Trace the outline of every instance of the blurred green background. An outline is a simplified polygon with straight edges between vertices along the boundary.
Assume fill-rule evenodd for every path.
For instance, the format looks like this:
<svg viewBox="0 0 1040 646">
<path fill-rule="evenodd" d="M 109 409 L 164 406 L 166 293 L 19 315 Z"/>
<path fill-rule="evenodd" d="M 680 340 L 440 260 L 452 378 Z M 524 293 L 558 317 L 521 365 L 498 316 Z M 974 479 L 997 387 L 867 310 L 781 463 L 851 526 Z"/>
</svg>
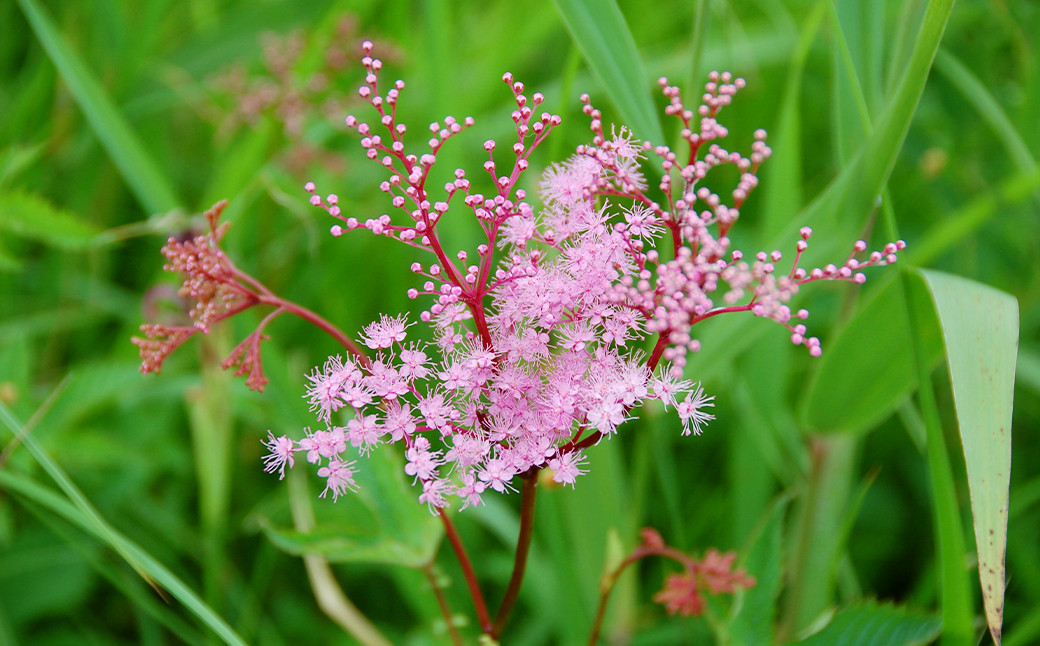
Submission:
<svg viewBox="0 0 1040 646">
<path fill-rule="evenodd" d="M 479 178 L 485 138 L 508 140 L 512 99 L 500 76 L 509 70 L 565 121 L 533 159 L 537 167 L 565 158 L 590 133 L 577 96 L 588 91 L 610 121 L 616 113 L 551 2 L 215 1 L 0 2 L 0 396 L 14 430 L 28 422 L 31 433 L 110 524 L 187 583 L 250 644 L 354 643 L 315 602 L 301 560 L 277 550 L 260 530 L 268 523 L 288 525 L 288 487 L 260 470 L 266 431 L 295 434 L 314 422 L 303 400 L 304 374 L 337 348 L 322 332 L 285 317 L 270 327 L 264 355 L 270 386 L 259 395 L 215 367 L 261 316 L 251 312 L 177 352 L 159 376 L 141 376 L 131 338 L 144 320 L 176 316 L 159 250 L 167 237 L 200 230 L 199 214 L 218 199 L 229 198 L 227 249 L 236 263 L 282 295 L 311 308 L 352 334 L 381 313 L 408 310 L 411 250 L 360 232 L 334 240 L 327 215 L 307 204 L 304 181 L 339 195 L 344 213 L 367 219 L 390 210 L 377 185 L 383 176 L 340 125 L 347 111 L 369 116 L 357 100 L 359 40 L 371 38 L 385 63 L 384 86 L 397 77 L 407 81 L 398 114 L 420 146 L 430 121 L 473 115 L 478 125 L 446 146 L 441 171 L 461 165 Z M 791 346 L 782 328 L 755 320 L 753 335 L 726 336 L 722 316 L 705 333 L 727 346 L 688 372 L 717 397 L 716 420 L 702 437 L 679 438 L 677 420 L 655 408 L 589 453 L 593 469 L 574 489 L 547 489 L 540 494 L 534 553 L 516 615 L 503 643 L 554 644 L 586 640 L 606 555 L 635 545 L 640 526 L 655 526 L 673 545 L 698 554 L 708 547 L 746 550 L 766 528 L 782 532 L 787 576 L 806 585 L 812 568 L 798 570 L 797 545 L 817 540 L 828 555 L 806 614 L 873 597 L 933 614 L 938 606 L 932 504 L 913 396 L 902 392 L 863 427 L 818 436 L 807 411 L 820 361 Z M 1040 6 L 1036 2 L 964 1 L 957 4 L 887 188 L 887 202 L 910 249 L 905 259 L 998 287 L 1020 300 L 1021 340 L 1015 401 L 1005 644 L 1040 642 L 1040 478 L 1035 431 L 1040 414 L 1040 225 L 1040 52 Z M 646 68 L 645 90 L 663 107 L 655 82 L 663 74 L 694 98 L 709 69 L 731 70 L 749 83 L 723 115 L 733 149 L 748 150 L 755 128 L 767 128 L 775 153 L 732 236 L 750 254 L 769 243 L 848 163 L 865 139 L 861 116 L 877 122 L 912 47 L 924 2 L 657 2 L 618 1 Z M 0 644 L 160 644 L 213 639 L 192 614 L 154 594 L 103 537 L 98 539 L 12 484 L 12 477 L 54 487 L 36 459 L 5 430 L 0 503 Z M 425 577 L 417 570 L 358 562 L 333 567 L 345 592 L 396 644 L 448 643 Z M 671 566 L 651 561 L 625 576 L 611 603 L 606 632 L 612 643 L 659 644 L 700 643 L 710 634 L 704 620 L 671 618 L 650 601 Z M 491 600 L 500 597 L 511 569 L 518 501 L 512 496 L 456 517 Z M 873 270 L 865 288 L 819 285 L 799 297 L 826 352 L 841 326 L 896 270 Z M 816 232 L 834 254 L 810 262 L 840 261 L 859 235 L 881 244 L 887 233 L 871 214 L 839 214 Z M 946 368 L 937 363 L 933 376 L 955 475 L 968 550 L 975 544 Z M 472 614 L 453 555 L 444 549 L 436 564 L 456 613 Z M 317 511 L 349 526 L 368 523 L 357 504 L 314 500 Z M 893 346 L 886 327 L 851 344 L 876 355 Z M 768 621 L 803 623 L 790 611 L 791 585 Z M 464 217 L 445 226 L 460 245 L 477 239 Z M 885 390 L 882 378 L 863 370 L 853 384 L 864 393 Z M 827 522 L 803 526 L 807 507 L 821 511 Z M 850 75 L 862 86 L 862 102 L 847 90 Z"/>
</svg>

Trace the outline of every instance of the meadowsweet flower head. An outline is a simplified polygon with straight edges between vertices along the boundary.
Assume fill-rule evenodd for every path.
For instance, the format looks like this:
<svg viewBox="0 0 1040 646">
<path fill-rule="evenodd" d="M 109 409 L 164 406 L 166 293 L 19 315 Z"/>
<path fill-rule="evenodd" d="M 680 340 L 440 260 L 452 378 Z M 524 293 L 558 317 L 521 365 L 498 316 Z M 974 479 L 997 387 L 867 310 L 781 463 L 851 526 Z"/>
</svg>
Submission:
<svg viewBox="0 0 1040 646">
<path fill-rule="evenodd" d="M 389 195 L 393 213 L 365 220 L 342 215 L 336 194 L 321 195 L 313 182 L 306 185 L 312 203 L 337 220 L 333 236 L 360 229 L 402 242 L 419 252 L 409 269 L 418 279 L 407 295 L 425 304 L 417 316 L 431 342 L 408 340 L 409 317 L 384 315 L 365 328 L 359 340 L 376 354 L 356 363 L 333 358 L 311 374 L 307 397 L 322 423 L 347 414 L 345 442 L 363 453 L 389 441 L 404 443 L 407 474 L 422 491 L 418 498 L 435 512 L 460 498 L 462 508 L 479 504 L 487 490 L 503 493 L 518 490 L 517 480 L 550 468 L 557 483 L 574 485 L 584 470 L 584 449 L 616 434 L 651 399 L 674 411 L 684 435 L 700 435 L 711 420 L 714 396 L 683 376 L 690 356 L 701 347 L 692 330 L 696 323 L 722 313 L 747 312 L 786 326 L 794 342 L 819 355 L 819 340 L 806 335 L 804 310 L 792 313 L 789 303 L 802 285 L 819 280 L 861 281 L 860 267 L 894 262 L 900 242 L 862 261 L 855 257 L 867 248 L 859 242 L 845 264 L 806 271 L 797 266 L 812 232 L 803 229 L 791 270 L 779 273 L 780 251 L 760 252 L 747 262 L 743 252 L 732 249 L 728 233 L 757 184 L 757 170 L 770 154 L 764 131 L 757 131 L 749 155 L 729 151 L 720 144 L 729 132 L 717 119 L 745 82 L 724 73 L 712 73 L 698 108 L 688 110 L 678 89 L 660 80 L 670 114 L 682 121 L 686 151 L 681 155 L 664 146 L 641 141 L 625 126 L 605 133 L 601 113 L 582 97 L 594 136 L 569 159 L 549 166 L 540 183 L 541 206 L 530 201 L 518 182 L 529 169 L 529 155 L 561 121 L 557 116 L 538 110 L 544 99 L 507 74 L 503 78 L 514 98 L 515 140 L 483 142 L 485 194 L 458 168 L 442 191 L 427 180 L 443 146 L 474 122 L 447 117 L 430 125 L 426 144 L 405 139 L 410 130 L 395 116 L 405 83 L 381 84 L 382 65 L 366 42 L 362 62 L 368 74 L 359 94 L 380 117 L 374 126 L 351 115 L 345 122 L 361 135 L 361 146 L 386 175 L 379 188 Z M 328 453 L 329 441 L 319 430 L 298 444 L 337 482 L 328 486 L 337 495 L 350 488 L 340 473 L 347 457 L 341 452 Z M 483 237 L 473 249 L 451 249 L 439 232 L 443 218 L 469 214 Z M 726 164 L 740 171 L 738 184 L 725 198 L 706 187 L 710 171 Z M 653 158 L 661 167 L 654 200 L 642 166 Z M 676 599 L 677 606 L 689 610 L 690 598 Z"/>
</svg>

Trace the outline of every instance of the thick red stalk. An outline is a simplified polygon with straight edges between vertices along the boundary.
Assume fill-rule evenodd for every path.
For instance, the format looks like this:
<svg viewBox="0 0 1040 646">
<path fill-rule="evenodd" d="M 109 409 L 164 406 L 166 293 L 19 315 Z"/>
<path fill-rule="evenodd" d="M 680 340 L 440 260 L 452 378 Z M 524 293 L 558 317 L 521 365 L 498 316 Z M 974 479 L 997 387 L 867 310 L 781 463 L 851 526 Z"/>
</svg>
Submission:
<svg viewBox="0 0 1040 646">
<path fill-rule="evenodd" d="M 532 469 L 522 475 L 520 526 L 516 548 L 513 572 L 504 597 L 495 620 L 494 627 L 490 633 L 493 638 L 497 639 L 507 623 L 518 596 L 525 572 L 527 560 L 529 554 L 533 532 L 535 503 L 537 487 L 538 470 Z"/>
<path fill-rule="evenodd" d="M 484 598 L 479 586 L 472 564 L 457 532 L 444 510 L 438 509 L 438 515 L 442 521 L 449 541 L 455 553 L 458 560 L 475 606 L 478 621 L 483 632 L 490 633 L 493 628 Z"/>
</svg>

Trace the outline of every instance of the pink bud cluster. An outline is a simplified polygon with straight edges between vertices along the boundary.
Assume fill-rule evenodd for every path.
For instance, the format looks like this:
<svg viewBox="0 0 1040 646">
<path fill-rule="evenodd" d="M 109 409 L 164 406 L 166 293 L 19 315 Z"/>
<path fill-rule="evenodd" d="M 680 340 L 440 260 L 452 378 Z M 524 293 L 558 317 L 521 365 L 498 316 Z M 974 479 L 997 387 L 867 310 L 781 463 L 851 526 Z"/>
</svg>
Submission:
<svg viewBox="0 0 1040 646">
<path fill-rule="evenodd" d="M 683 161 L 667 147 L 638 142 L 624 126 L 605 135 L 600 112 L 582 96 L 594 138 L 567 161 L 548 167 L 540 184 L 541 209 L 531 204 L 517 182 L 529 166 L 529 155 L 561 121 L 557 115 L 535 112 L 544 99 L 507 74 L 502 77 L 514 96 L 515 143 L 510 143 L 503 168 L 496 159 L 497 141 L 483 143 L 491 195 L 478 194 L 461 168 L 437 196 L 427 183 L 441 146 L 474 122 L 449 118 L 431 125 L 424 152 L 411 153 L 395 111 L 404 83 L 398 80 L 382 95 L 378 80 L 382 65 L 365 42 L 363 64 L 367 73 L 360 95 L 379 115 L 378 127 L 348 116 L 347 125 L 358 130 L 366 155 L 387 171 L 380 188 L 389 195 L 394 212 L 363 221 L 342 211 L 336 194 L 321 196 L 312 182 L 305 185 L 313 203 L 337 219 L 332 235 L 363 228 L 434 255 L 430 262 L 414 262 L 410 268 L 423 282 L 408 292 L 410 298 L 428 297 L 430 305 L 418 314 L 431 340 L 412 340 L 407 330 L 416 323 L 406 316 L 384 316 L 366 328 L 360 340 L 375 354 L 331 358 L 309 376 L 308 400 L 327 430 L 311 431 L 299 443 L 271 435 L 267 470 L 281 472 L 298 450 L 330 477 L 325 491 L 337 496 L 355 487 L 346 445 L 363 454 L 383 443 L 404 443 L 407 472 L 422 489 L 420 499 L 435 511 L 460 498 L 463 507 L 480 503 L 484 491 L 514 491 L 513 479 L 549 469 L 557 482 L 572 484 L 583 471 L 583 449 L 614 433 L 646 401 L 655 399 L 676 410 L 685 434 L 700 434 L 714 398 L 683 376 L 688 354 L 700 348 L 691 326 L 723 312 L 747 311 L 787 325 L 793 341 L 819 355 L 819 342 L 789 320 L 806 318 L 804 310 L 793 315 L 787 303 L 802 284 L 824 279 L 862 282 L 860 268 L 893 262 L 903 243 L 894 243 L 862 262 L 854 257 L 866 247 L 859 242 L 845 264 L 806 271 L 796 267 L 812 233 L 803 229 L 792 270 L 776 276 L 780 252 L 759 253 L 749 265 L 726 236 L 757 183 L 757 169 L 770 154 L 763 131 L 757 131 L 749 156 L 723 149 L 718 142 L 728 134 L 716 118 L 745 82 L 713 72 L 696 111 L 685 109 L 679 89 L 660 82 L 670 102 L 666 112 L 682 120 L 689 153 Z M 449 212 L 471 214 L 486 238 L 473 250 L 447 250 L 437 229 Z M 727 201 L 702 184 L 712 169 L 724 163 L 736 166 L 742 175 Z M 650 199 L 642 165 L 650 152 L 661 161 L 660 200 Z M 641 348 L 648 336 L 655 342 L 648 355 Z"/>
<path fill-rule="evenodd" d="M 147 324 L 140 326 L 145 338 L 135 337 L 131 340 L 139 348 L 142 361 L 140 368 L 142 373 L 158 373 L 167 357 L 182 344 L 197 333 L 208 334 L 212 325 L 256 305 L 263 300 L 265 290 L 238 270 L 218 246 L 227 228 L 227 224 L 216 224 L 227 202 L 220 202 L 205 213 L 210 232 L 184 240 L 171 237 L 161 251 L 168 261 L 163 270 L 184 275 L 184 281 L 179 291 L 180 296 L 194 303 L 188 313 L 193 324 L 189 326 Z M 260 328 L 234 349 L 222 365 L 225 369 L 237 366 L 235 376 L 247 375 L 247 383 L 250 388 L 262 391 L 267 380 L 263 373 L 259 353 L 259 344 L 262 339 L 263 323 Z"/>
</svg>

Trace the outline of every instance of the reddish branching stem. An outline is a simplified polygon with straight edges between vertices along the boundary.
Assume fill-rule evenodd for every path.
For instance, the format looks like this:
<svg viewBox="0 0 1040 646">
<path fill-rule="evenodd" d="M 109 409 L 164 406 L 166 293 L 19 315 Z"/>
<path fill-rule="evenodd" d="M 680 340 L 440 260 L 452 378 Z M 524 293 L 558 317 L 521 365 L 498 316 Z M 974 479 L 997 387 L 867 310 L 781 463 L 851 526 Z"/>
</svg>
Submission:
<svg viewBox="0 0 1040 646">
<path fill-rule="evenodd" d="M 250 389 L 262 391 L 268 381 L 262 370 L 261 347 L 265 327 L 279 316 L 288 313 L 303 319 L 329 334 L 363 365 L 367 366 L 370 361 L 362 349 L 334 325 L 311 310 L 276 295 L 258 280 L 237 268 L 219 247 L 229 224 L 218 225 L 218 220 L 228 202 L 222 200 L 205 213 L 210 232 L 184 241 L 171 237 L 162 250 L 169 262 L 163 268 L 184 275 L 185 279 L 179 291 L 180 296 L 194 301 L 188 314 L 194 324 L 190 326 L 175 326 L 160 324 L 146 324 L 141 326 L 144 337 L 133 337 L 132 342 L 140 348 L 141 373 L 159 373 L 166 358 L 192 336 L 199 333 L 207 334 L 212 326 L 258 305 L 269 305 L 275 309 L 264 317 L 255 330 L 240 343 L 221 364 L 224 369 L 235 368 L 235 376 L 247 375 L 246 383 Z"/>
<path fill-rule="evenodd" d="M 610 572 L 605 575 L 601 583 L 601 593 L 588 644 L 594 646 L 598 642 L 610 595 L 620 576 L 629 566 L 646 557 L 657 556 L 673 559 L 683 567 L 682 572 L 668 576 L 664 588 L 654 596 L 654 601 L 664 604 L 669 614 L 681 614 L 685 616 L 699 616 L 706 610 L 704 594 L 734 593 L 741 588 L 745 589 L 755 585 L 756 581 L 742 569 L 732 570 L 736 552 L 722 553 L 710 548 L 700 561 L 677 549 L 666 545 L 658 532 L 647 527 L 642 532 L 642 542 Z"/>
</svg>

